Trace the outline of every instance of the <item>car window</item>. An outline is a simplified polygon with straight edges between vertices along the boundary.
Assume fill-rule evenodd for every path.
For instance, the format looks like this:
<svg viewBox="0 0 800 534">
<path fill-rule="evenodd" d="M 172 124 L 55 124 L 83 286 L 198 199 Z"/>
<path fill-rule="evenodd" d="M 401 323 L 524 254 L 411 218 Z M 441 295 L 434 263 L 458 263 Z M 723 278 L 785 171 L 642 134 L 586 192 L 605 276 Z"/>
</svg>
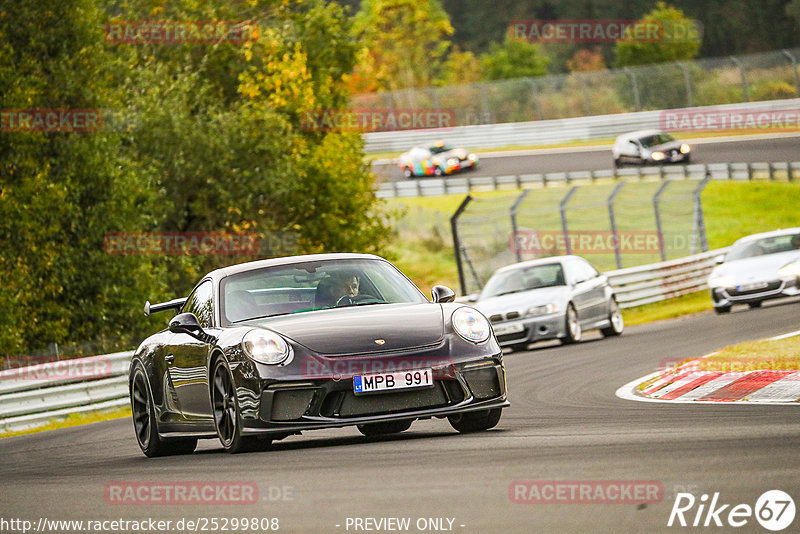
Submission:
<svg viewBox="0 0 800 534">
<path fill-rule="evenodd" d="M 656 134 L 650 136 L 646 136 L 640 139 L 641 145 L 645 148 L 647 148 L 664 144 L 674 140 L 674 138 L 668 134 L 662 133 Z"/>
<path fill-rule="evenodd" d="M 226 277 L 221 283 L 221 303 L 222 315 L 227 323 L 234 323 L 251 319 L 317 311 L 335 307 L 428 302 L 427 298 L 391 264 L 382 260 L 327 260 L 292 264 L 252 270 Z"/>
<path fill-rule="evenodd" d="M 182 310 L 183 314 L 187 312 L 192 313 L 197 317 L 200 324 L 204 329 L 213 325 L 213 296 L 212 288 L 213 286 L 211 281 L 205 281 L 196 288 L 189 297 Z"/>
<path fill-rule="evenodd" d="M 759 239 L 754 241 L 752 240 L 734 245 L 732 249 L 727 255 L 725 260 L 726 262 L 753 257 L 791 251 L 800 249 L 800 234 L 790 234 Z"/>
<path fill-rule="evenodd" d="M 561 263 L 549 263 L 521 268 L 497 273 L 490 278 L 481 294 L 481 298 L 503 295 L 547 287 L 561 286 L 566 284 L 563 269 Z"/>
<path fill-rule="evenodd" d="M 435 155 L 441 153 L 453 150 L 455 148 L 449 145 L 443 145 L 441 146 L 435 146 L 430 148 L 430 152 Z"/>
</svg>

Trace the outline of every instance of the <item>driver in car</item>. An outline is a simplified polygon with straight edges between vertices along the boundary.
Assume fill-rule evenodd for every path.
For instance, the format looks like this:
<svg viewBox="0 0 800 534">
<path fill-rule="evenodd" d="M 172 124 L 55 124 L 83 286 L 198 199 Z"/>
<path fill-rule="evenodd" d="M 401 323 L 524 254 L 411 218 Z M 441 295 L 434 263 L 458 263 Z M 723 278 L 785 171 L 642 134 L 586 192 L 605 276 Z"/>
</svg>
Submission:
<svg viewBox="0 0 800 534">
<path fill-rule="evenodd" d="M 359 293 L 359 281 L 358 277 L 352 274 L 346 274 L 341 277 L 339 281 L 340 282 L 338 292 L 337 294 L 341 295 L 336 302 L 336 306 L 351 305 L 355 303 L 355 297 L 357 297 Z"/>
</svg>

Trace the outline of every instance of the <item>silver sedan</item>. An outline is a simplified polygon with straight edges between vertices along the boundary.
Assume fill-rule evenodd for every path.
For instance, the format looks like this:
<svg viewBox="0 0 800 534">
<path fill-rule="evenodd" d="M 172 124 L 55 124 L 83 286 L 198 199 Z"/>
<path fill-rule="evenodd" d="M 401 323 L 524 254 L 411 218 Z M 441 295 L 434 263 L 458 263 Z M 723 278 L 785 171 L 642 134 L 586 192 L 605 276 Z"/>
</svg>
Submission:
<svg viewBox="0 0 800 534">
<path fill-rule="evenodd" d="M 476 308 L 489 318 L 500 345 L 523 351 L 529 344 L 540 340 L 557 339 L 566 344 L 581 341 L 583 331 L 599 329 L 604 336 L 619 336 L 623 330 L 623 319 L 614 292 L 605 276 L 601 274 L 586 260 L 577 256 L 558 256 L 518 263 L 500 269 L 493 274 L 480 294 L 470 296 Z"/>
<path fill-rule="evenodd" d="M 736 241 L 726 255 L 717 259 L 719 263 L 711 272 L 708 282 L 715 311 L 720 314 L 729 312 L 734 304 L 747 304 L 751 308 L 759 307 L 764 300 L 800 295 L 800 228 L 792 228 L 748 236 Z"/>
</svg>

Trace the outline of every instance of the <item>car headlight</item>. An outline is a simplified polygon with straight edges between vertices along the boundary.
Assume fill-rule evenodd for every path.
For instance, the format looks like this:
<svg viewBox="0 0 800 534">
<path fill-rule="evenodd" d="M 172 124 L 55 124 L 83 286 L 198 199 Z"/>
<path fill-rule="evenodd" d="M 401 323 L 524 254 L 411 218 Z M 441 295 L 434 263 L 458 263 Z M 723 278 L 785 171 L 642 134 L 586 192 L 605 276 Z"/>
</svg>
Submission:
<svg viewBox="0 0 800 534">
<path fill-rule="evenodd" d="M 447 158 L 447 163 L 449 166 L 453 166 L 457 165 L 459 160 L 456 158 L 449 158 L 448 160 Z"/>
<path fill-rule="evenodd" d="M 249 357 L 258 362 L 271 365 L 277 365 L 285 362 L 292 354 L 291 348 L 283 337 L 276 333 L 271 331 L 259 329 L 254 329 L 247 332 L 244 336 L 241 344 L 244 351 Z"/>
<path fill-rule="evenodd" d="M 472 153 L 471 153 L 467 156 L 470 161 L 475 161 L 477 158 L 476 154 Z"/>
<path fill-rule="evenodd" d="M 664 159 L 666 155 L 662 152 L 656 151 L 651 153 L 650 157 L 655 161 L 659 161 Z"/>
<path fill-rule="evenodd" d="M 731 287 L 737 285 L 731 276 L 725 275 L 712 275 L 709 279 L 708 283 L 709 287 L 713 288 L 722 287 Z"/>
<path fill-rule="evenodd" d="M 682 144 L 680 147 L 680 153 L 682 154 L 686 154 L 690 152 L 691 150 L 690 146 L 686 144 Z"/>
<path fill-rule="evenodd" d="M 777 270 L 778 275 L 782 277 L 792 278 L 793 277 L 800 277 L 800 259 L 795 261 L 787 264 Z"/>
<path fill-rule="evenodd" d="M 543 305 L 530 307 L 526 312 L 526 316 L 535 316 L 556 313 L 558 310 L 558 306 L 554 303 L 550 303 Z"/>
<path fill-rule="evenodd" d="M 479 312 L 473 308 L 465 307 L 460 307 L 452 314 L 452 323 L 455 330 L 461 337 L 470 342 L 479 343 L 486 341 L 490 337 L 491 329 L 488 320 Z"/>
</svg>

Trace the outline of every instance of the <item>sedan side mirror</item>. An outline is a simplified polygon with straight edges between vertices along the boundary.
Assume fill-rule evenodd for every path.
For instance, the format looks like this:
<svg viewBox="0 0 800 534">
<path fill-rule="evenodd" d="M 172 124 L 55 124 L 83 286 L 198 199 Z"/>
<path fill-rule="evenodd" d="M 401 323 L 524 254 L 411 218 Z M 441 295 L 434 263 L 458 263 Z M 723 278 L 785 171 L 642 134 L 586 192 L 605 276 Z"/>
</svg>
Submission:
<svg viewBox="0 0 800 534">
<path fill-rule="evenodd" d="M 725 255 L 723 254 L 722 254 L 715 257 L 714 258 L 714 262 L 717 264 L 721 264 L 723 263 L 725 259 Z"/>
<path fill-rule="evenodd" d="M 455 299 L 455 293 L 450 288 L 441 285 L 437 285 L 432 288 L 432 298 L 434 303 L 444 303 L 453 302 Z"/>
</svg>

